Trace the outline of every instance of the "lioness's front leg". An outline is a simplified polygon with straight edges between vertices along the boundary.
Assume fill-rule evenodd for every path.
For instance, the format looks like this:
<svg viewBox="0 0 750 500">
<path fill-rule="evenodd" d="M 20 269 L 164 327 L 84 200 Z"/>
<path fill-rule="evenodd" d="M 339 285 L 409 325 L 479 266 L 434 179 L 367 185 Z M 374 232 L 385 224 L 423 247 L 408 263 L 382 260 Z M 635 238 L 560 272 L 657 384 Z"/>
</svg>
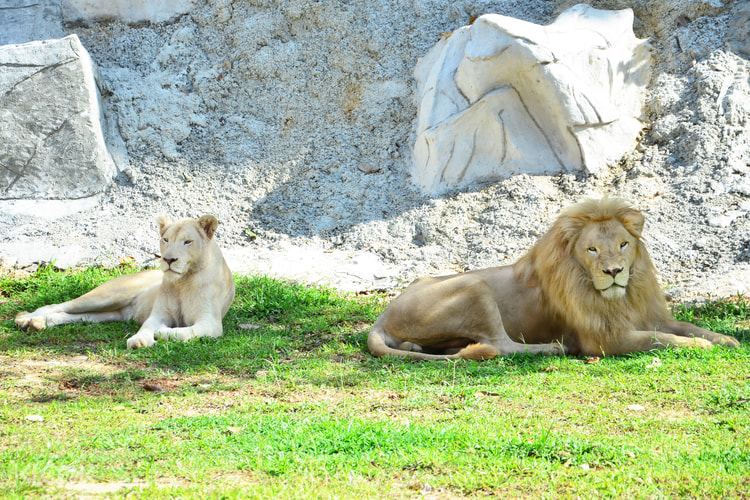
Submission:
<svg viewBox="0 0 750 500">
<path fill-rule="evenodd" d="M 127 349 L 135 349 L 149 347 L 155 344 L 155 333 L 161 329 L 167 328 L 168 318 L 162 317 L 153 313 L 152 315 L 148 317 L 136 334 L 130 337 L 127 341 Z"/>
<path fill-rule="evenodd" d="M 185 327 L 174 327 L 176 328 L 162 327 L 155 332 L 155 337 L 161 340 L 169 340 L 186 341 L 194 338 L 203 337 L 219 337 L 223 334 L 221 322 L 211 319 L 200 320 L 191 326 Z"/>
</svg>

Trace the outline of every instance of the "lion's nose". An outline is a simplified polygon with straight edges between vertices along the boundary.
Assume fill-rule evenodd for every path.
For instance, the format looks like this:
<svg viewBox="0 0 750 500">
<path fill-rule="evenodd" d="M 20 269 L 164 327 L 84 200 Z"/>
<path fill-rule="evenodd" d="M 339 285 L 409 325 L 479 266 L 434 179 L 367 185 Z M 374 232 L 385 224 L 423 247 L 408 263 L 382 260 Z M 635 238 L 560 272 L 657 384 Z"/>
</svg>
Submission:
<svg viewBox="0 0 750 500">
<path fill-rule="evenodd" d="M 170 265 L 178 260 L 177 258 L 166 258 L 165 256 L 164 261 L 169 265 Z"/>
<path fill-rule="evenodd" d="M 603 269 L 603 272 L 613 277 L 613 278 L 617 276 L 624 269 L 621 267 L 617 267 L 619 268 L 615 268 Z"/>
</svg>

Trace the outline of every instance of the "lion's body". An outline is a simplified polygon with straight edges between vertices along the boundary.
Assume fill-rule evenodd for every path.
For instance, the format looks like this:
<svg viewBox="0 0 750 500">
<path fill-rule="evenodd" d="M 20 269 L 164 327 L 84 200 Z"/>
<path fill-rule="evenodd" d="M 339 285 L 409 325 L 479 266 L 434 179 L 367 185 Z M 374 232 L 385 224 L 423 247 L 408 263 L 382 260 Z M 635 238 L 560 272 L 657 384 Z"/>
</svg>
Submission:
<svg viewBox="0 0 750 500">
<path fill-rule="evenodd" d="M 149 270 L 112 279 L 78 298 L 63 303 L 44 306 L 31 313 L 19 313 L 15 320 L 18 327 L 38 330 L 57 325 L 75 322 L 97 322 L 134 320 L 142 325 L 138 332 L 127 341 L 128 349 L 154 345 L 156 338 L 183 340 L 204 336 L 217 337 L 222 335 L 222 320 L 234 298 L 234 282 L 230 271 L 213 236 L 218 222 L 213 216 L 203 216 L 199 220 L 183 219 L 172 223 L 160 217 L 161 251 L 160 270 Z"/>
<path fill-rule="evenodd" d="M 674 320 L 669 312 L 648 253 L 640 238 L 644 222 L 642 214 L 621 201 L 606 198 L 598 201 L 587 200 L 564 211 L 551 228 L 516 264 L 435 278 L 421 278 L 410 285 L 387 307 L 370 332 L 368 346 L 374 355 L 393 355 L 423 359 L 488 359 L 495 355 L 519 352 L 558 354 L 565 352 L 589 355 L 620 354 L 670 346 L 738 345 L 735 339 Z"/>
</svg>

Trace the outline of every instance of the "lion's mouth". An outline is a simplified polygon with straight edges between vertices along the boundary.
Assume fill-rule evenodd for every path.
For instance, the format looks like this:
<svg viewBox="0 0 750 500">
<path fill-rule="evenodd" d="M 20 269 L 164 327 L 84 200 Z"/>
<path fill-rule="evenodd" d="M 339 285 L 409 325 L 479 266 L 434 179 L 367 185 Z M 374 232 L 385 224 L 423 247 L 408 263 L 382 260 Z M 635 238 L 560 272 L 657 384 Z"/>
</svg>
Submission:
<svg viewBox="0 0 750 500">
<path fill-rule="evenodd" d="M 610 300 L 622 298 L 627 292 L 626 287 L 613 282 L 609 287 L 600 290 L 600 292 L 604 298 Z"/>
</svg>

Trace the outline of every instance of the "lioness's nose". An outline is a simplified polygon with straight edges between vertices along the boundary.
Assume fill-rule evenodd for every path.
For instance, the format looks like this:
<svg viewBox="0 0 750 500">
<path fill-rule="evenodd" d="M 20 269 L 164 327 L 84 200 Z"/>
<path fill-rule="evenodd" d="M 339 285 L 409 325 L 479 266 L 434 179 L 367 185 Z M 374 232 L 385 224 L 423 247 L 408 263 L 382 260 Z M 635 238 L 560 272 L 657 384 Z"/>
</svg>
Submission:
<svg viewBox="0 0 750 500">
<path fill-rule="evenodd" d="M 613 278 L 623 270 L 623 268 L 619 267 L 621 268 L 615 268 L 603 269 L 603 272 L 613 277 Z"/>
<path fill-rule="evenodd" d="M 170 265 L 179 259 L 175 258 L 164 258 L 165 262 L 166 262 Z"/>
</svg>

